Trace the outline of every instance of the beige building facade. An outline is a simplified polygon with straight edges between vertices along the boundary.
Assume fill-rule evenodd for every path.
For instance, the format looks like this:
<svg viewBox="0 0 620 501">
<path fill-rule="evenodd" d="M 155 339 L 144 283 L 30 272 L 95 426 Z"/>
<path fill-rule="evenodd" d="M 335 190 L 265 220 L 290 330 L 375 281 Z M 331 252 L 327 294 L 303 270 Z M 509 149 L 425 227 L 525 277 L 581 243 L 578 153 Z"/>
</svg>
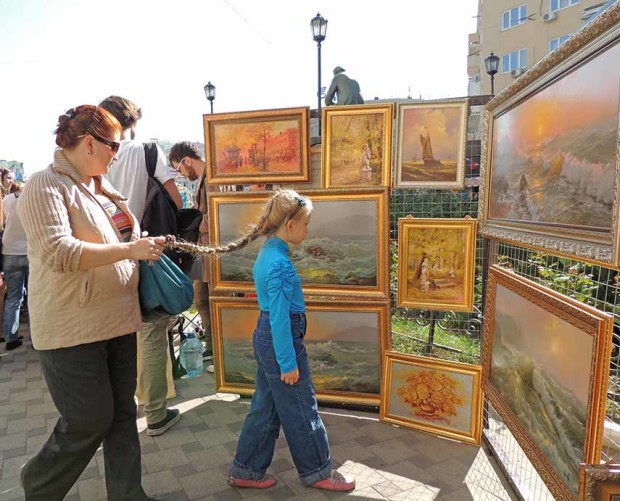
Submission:
<svg viewBox="0 0 620 501">
<path fill-rule="evenodd" d="M 469 82 L 468 95 L 491 95 L 491 79 L 486 70 L 485 59 L 493 51 L 499 58 L 499 67 L 494 79 L 494 90 L 496 95 L 541 59 L 563 43 L 611 2 L 600 0 L 479 0 L 477 32 L 469 35 L 468 69 Z"/>
</svg>

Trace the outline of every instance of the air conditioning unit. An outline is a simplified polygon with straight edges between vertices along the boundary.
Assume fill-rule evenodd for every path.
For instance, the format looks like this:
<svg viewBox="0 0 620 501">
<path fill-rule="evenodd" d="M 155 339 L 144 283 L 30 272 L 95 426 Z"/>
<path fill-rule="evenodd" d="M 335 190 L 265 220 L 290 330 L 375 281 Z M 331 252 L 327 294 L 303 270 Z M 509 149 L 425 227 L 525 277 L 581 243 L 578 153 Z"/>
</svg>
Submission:
<svg viewBox="0 0 620 501">
<path fill-rule="evenodd" d="M 557 18 L 557 14 L 554 12 L 550 12 L 543 15 L 543 21 L 545 22 L 549 22 L 554 20 Z"/>
<path fill-rule="evenodd" d="M 510 73 L 513 78 L 517 78 L 526 72 L 526 68 L 517 68 L 519 69 L 515 69 L 511 70 L 511 73 Z"/>
</svg>

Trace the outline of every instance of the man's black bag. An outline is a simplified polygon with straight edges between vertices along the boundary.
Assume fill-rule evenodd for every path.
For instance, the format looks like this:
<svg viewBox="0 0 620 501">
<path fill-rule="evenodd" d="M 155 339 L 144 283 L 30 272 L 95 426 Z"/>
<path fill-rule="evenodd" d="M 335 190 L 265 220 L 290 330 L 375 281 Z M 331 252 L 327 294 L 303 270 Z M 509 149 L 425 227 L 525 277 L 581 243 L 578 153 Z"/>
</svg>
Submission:
<svg viewBox="0 0 620 501">
<path fill-rule="evenodd" d="M 178 210 L 175 203 L 165 188 L 155 177 L 155 172 L 158 152 L 156 143 L 145 143 L 144 146 L 146 163 L 148 175 L 146 199 L 142 220 L 140 224 L 142 230 L 147 231 L 150 236 L 173 235 L 184 240 L 197 243 L 199 234 L 198 228 L 202 218 L 201 212 L 196 209 L 184 209 Z M 186 275 L 190 272 L 194 258 L 192 254 L 175 249 L 166 249 L 165 253 Z"/>
</svg>

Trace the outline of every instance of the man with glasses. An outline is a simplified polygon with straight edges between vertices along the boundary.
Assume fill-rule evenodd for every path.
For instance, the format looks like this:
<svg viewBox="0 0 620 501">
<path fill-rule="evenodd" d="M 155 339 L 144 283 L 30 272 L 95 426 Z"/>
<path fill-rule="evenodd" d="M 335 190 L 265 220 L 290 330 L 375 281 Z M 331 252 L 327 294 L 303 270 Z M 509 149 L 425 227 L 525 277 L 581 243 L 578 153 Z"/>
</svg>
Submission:
<svg viewBox="0 0 620 501">
<path fill-rule="evenodd" d="M 172 375 L 169 369 L 168 326 L 171 316 L 162 311 L 155 310 L 143 316 L 142 328 L 137 334 L 138 356 L 138 370 L 137 395 L 144 404 L 144 410 L 147 423 L 147 435 L 152 436 L 161 435 L 175 424 L 180 418 L 179 410 L 167 408 L 167 397 L 174 395 L 173 384 L 169 385 Z M 141 110 L 130 100 L 117 96 L 110 96 L 98 105 L 116 117 L 122 126 L 121 143 L 117 158 L 106 177 L 117 190 L 127 197 L 129 208 L 140 222 L 143 217 L 146 203 L 148 176 L 144 144 L 135 140 L 136 124 L 142 116 Z M 157 162 L 154 176 L 163 186 L 170 195 L 179 210 L 183 204 L 182 199 L 167 165 L 163 151 L 157 146 Z"/>
<path fill-rule="evenodd" d="M 169 153 L 169 161 L 174 169 L 189 180 L 194 181 L 198 180 L 195 191 L 194 200 L 194 206 L 203 213 L 203 219 L 199 227 L 200 234 L 199 245 L 209 245 L 209 234 L 208 213 L 207 192 L 208 188 L 205 176 L 205 160 L 196 146 L 189 142 L 179 142 L 172 147 Z M 209 304 L 209 293 L 208 284 L 210 280 L 209 265 L 209 259 L 207 255 L 203 259 L 202 280 L 194 280 L 194 300 L 196 308 L 200 315 L 205 335 L 205 342 L 206 346 L 205 355 L 212 356 L 212 337 Z M 213 365 L 208 365 L 207 372 L 214 372 Z"/>
</svg>

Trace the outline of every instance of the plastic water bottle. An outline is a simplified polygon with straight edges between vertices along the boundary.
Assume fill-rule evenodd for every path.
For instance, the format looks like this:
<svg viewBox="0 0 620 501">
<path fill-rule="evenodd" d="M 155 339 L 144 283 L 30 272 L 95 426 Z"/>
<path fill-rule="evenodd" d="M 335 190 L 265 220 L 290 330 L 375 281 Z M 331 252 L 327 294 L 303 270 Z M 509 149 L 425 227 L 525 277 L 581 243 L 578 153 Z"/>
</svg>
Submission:
<svg viewBox="0 0 620 501">
<path fill-rule="evenodd" d="M 194 332 L 189 332 L 185 340 L 181 343 L 180 350 L 180 359 L 181 365 L 185 368 L 188 377 L 196 377 L 202 374 L 203 370 L 203 347 L 202 342 L 195 337 Z"/>
</svg>

